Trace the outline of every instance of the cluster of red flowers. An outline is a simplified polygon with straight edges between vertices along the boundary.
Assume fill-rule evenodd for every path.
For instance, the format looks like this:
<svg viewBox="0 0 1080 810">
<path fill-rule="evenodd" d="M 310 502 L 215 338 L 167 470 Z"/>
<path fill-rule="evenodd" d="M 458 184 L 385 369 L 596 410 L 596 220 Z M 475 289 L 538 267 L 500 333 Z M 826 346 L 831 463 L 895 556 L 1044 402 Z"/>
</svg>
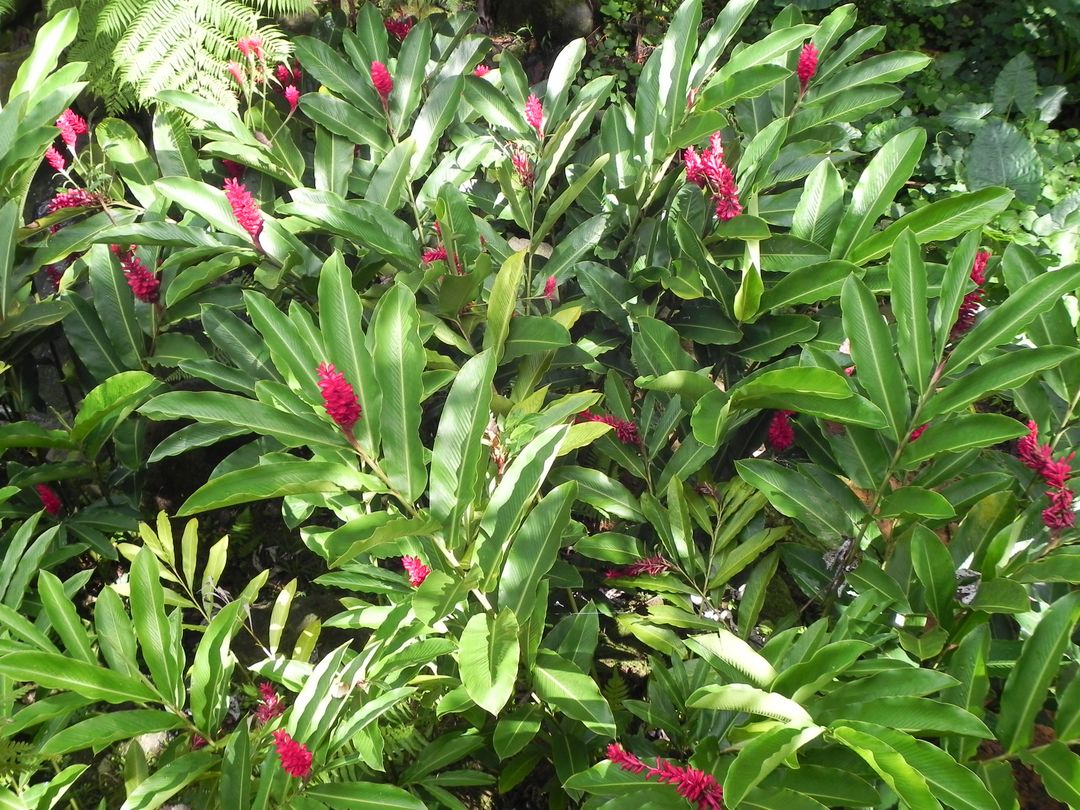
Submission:
<svg viewBox="0 0 1080 810">
<path fill-rule="evenodd" d="M 302 77 L 302 72 L 299 62 L 294 60 L 292 68 L 285 64 L 279 64 L 274 72 L 282 93 L 290 108 L 290 114 L 296 110 L 301 93 L 299 88 Z"/>
<path fill-rule="evenodd" d="M 332 364 L 324 362 L 317 367 L 318 385 L 323 398 L 325 409 L 337 425 L 349 432 L 361 416 L 361 408 L 356 393 L 342 373 L 337 371 Z"/>
<path fill-rule="evenodd" d="M 80 207 L 96 206 L 100 204 L 100 198 L 80 188 L 74 188 L 58 191 L 49 202 L 46 210 L 46 214 L 52 214 L 65 209 Z M 50 227 L 50 233 L 55 233 L 63 227 L 63 223 L 56 223 Z"/>
<path fill-rule="evenodd" d="M 237 42 L 237 47 L 246 58 L 253 59 L 262 59 L 264 55 L 262 47 L 263 43 L 261 37 L 253 35 L 253 36 L 240 38 Z"/>
<path fill-rule="evenodd" d="M 608 569 L 605 573 L 605 578 L 609 579 L 624 578 L 645 575 L 659 576 L 669 570 L 671 566 L 669 562 L 660 555 L 642 559 L 621 568 Z"/>
<path fill-rule="evenodd" d="M 251 67 L 253 76 L 257 82 L 262 82 L 262 68 L 257 62 L 264 60 L 263 42 L 260 36 L 253 35 L 248 37 L 241 37 L 236 44 L 237 48 L 245 58 L 246 63 Z M 234 61 L 228 64 L 227 68 L 235 81 L 242 88 L 247 86 L 247 69 Z"/>
<path fill-rule="evenodd" d="M 541 140 L 544 136 L 543 130 L 544 114 L 542 103 L 536 95 L 530 94 L 525 104 L 524 111 L 524 115 L 526 122 L 536 133 Z"/>
<path fill-rule="evenodd" d="M 797 67 L 797 73 L 800 83 L 800 94 L 805 93 L 809 82 L 816 72 L 818 61 L 818 52 L 813 43 L 808 42 L 804 46 L 800 54 Z"/>
<path fill-rule="evenodd" d="M 393 18 L 388 18 L 384 20 L 384 25 L 387 31 L 400 42 L 404 40 L 411 30 L 414 24 L 412 17 L 397 17 Z"/>
<path fill-rule="evenodd" d="M 409 582 L 412 587 L 419 587 L 431 572 L 431 569 L 423 563 L 419 557 L 411 556 L 406 555 L 402 557 L 402 564 L 409 577 Z"/>
<path fill-rule="evenodd" d="M 136 299 L 146 303 L 158 303 L 160 294 L 160 281 L 155 274 L 146 267 L 136 254 L 134 244 L 125 248 L 115 244 L 110 245 L 110 249 L 118 258 L 126 280 Z"/>
<path fill-rule="evenodd" d="M 781 453 L 789 449 L 794 443 L 795 438 L 794 429 L 791 423 L 791 418 L 796 412 L 785 410 L 779 410 L 774 413 L 770 421 L 767 434 L 767 444 L 774 452 Z"/>
<path fill-rule="evenodd" d="M 557 284 L 557 278 L 553 275 L 551 275 L 546 278 L 543 296 L 547 301 L 554 303 L 557 299 L 558 295 Z"/>
<path fill-rule="evenodd" d="M 381 62 L 377 61 L 373 61 L 370 67 L 371 79 L 373 85 L 380 97 L 385 108 L 393 88 L 393 80 L 386 66 Z"/>
<path fill-rule="evenodd" d="M 520 148 L 515 147 L 512 152 L 511 157 L 512 165 L 520 181 L 525 188 L 532 188 L 535 182 L 535 175 L 531 161 L 527 154 Z"/>
<path fill-rule="evenodd" d="M 311 773 L 312 755 L 305 745 L 293 739 L 289 733 L 282 729 L 277 729 L 272 734 L 275 746 L 284 770 L 291 776 L 299 778 L 305 778 Z"/>
<path fill-rule="evenodd" d="M 991 255 L 989 251 L 981 250 L 976 254 L 970 276 L 971 280 L 977 285 L 976 289 L 965 295 L 960 306 L 957 319 L 952 328 L 950 335 L 950 340 L 956 340 L 972 328 L 979 307 L 984 293 L 983 286 L 986 280 L 986 266 Z"/>
<path fill-rule="evenodd" d="M 52 516 L 59 516 L 63 508 L 61 500 L 58 495 L 51 487 L 46 484 L 39 484 L 35 486 L 35 490 L 45 511 Z"/>
<path fill-rule="evenodd" d="M 637 445 L 641 442 L 637 426 L 633 421 L 621 419 L 611 414 L 596 414 L 590 411 L 586 411 L 577 415 L 575 422 L 597 422 L 609 425 L 613 428 L 617 439 L 624 444 Z"/>
<path fill-rule="evenodd" d="M 273 719 L 284 714 L 286 706 L 270 683 L 264 681 L 258 684 L 258 689 L 260 696 L 255 713 L 256 725 L 264 725 Z"/>
<path fill-rule="evenodd" d="M 1018 441 L 1018 455 L 1023 464 L 1041 476 L 1048 487 L 1047 492 L 1050 506 L 1042 512 L 1042 518 L 1045 525 L 1054 532 L 1070 528 L 1075 525 L 1075 514 L 1073 510 L 1074 494 L 1068 486 L 1068 480 L 1071 475 L 1071 463 L 1076 453 L 1054 460 L 1051 445 L 1038 444 L 1038 427 L 1034 421 L 1028 421 L 1029 433 Z"/>
<path fill-rule="evenodd" d="M 717 218 L 723 221 L 727 221 L 741 214 L 743 209 L 739 201 L 738 191 L 732 171 L 725 163 L 720 133 L 715 133 L 710 137 L 709 146 L 699 154 L 695 147 L 688 147 L 684 152 L 687 180 L 712 194 Z"/>
<path fill-rule="evenodd" d="M 435 247 L 426 249 L 422 254 L 422 261 L 425 266 L 441 261 L 449 264 L 449 254 L 445 246 L 441 241 L 441 229 L 439 223 L 435 222 L 434 228 L 440 239 L 439 244 Z M 462 275 L 464 271 L 460 257 L 456 253 L 453 257 L 454 268 L 457 275 Z"/>
<path fill-rule="evenodd" d="M 263 226 L 263 222 L 258 204 L 245 186 L 233 178 L 227 178 L 224 183 L 224 192 L 237 221 L 244 230 L 248 232 L 252 239 L 257 243 Z"/>
<path fill-rule="evenodd" d="M 909 441 L 915 441 L 921 437 L 921 436 L 929 426 L 929 423 L 925 423 L 920 426 L 914 429 L 911 433 L 909 437 Z"/>
<path fill-rule="evenodd" d="M 66 161 L 63 155 L 54 146 L 50 145 L 45 153 L 45 161 L 57 172 L 63 172 L 66 167 Z"/>
<path fill-rule="evenodd" d="M 491 67 L 485 64 L 480 64 L 474 69 L 473 73 L 475 77 L 481 78 L 489 73 L 492 69 Z"/>
<path fill-rule="evenodd" d="M 692 803 L 700 810 L 722 810 L 723 789 L 713 776 L 690 766 L 679 766 L 658 757 L 655 767 L 650 766 L 615 743 L 608 745 L 607 754 L 608 760 L 623 769 L 636 774 L 644 773 L 646 780 L 656 778 L 657 782 L 674 785 L 678 794 Z"/>
<path fill-rule="evenodd" d="M 86 120 L 69 108 L 64 111 L 56 122 L 56 126 L 59 130 L 62 139 L 70 151 L 74 154 L 74 149 L 78 136 L 88 133 L 88 126 Z"/>
</svg>

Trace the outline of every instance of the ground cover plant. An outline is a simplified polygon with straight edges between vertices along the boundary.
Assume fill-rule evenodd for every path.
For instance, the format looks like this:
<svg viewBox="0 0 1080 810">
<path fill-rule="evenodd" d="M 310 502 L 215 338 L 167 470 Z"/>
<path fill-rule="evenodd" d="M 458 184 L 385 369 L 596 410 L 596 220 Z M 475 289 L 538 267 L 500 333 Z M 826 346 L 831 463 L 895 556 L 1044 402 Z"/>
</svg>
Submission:
<svg viewBox="0 0 1080 810">
<path fill-rule="evenodd" d="M 628 94 L 617 75 L 588 66 L 584 39 L 562 48 L 542 82 L 532 84 L 512 51 L 495 52 L 470 13 L 386 16 L 374 5 L 332 10 L 291 42 L 285 62 L 254 29 L 235 44 L 235 109 L 182 88 L 153 91 L 145 118 L 120 119 L 78 105 L 88 66 L 63 56 L 89 24 L 70 8 L 43 25 L 0 110 L 0 382 L 5 408 L 0 440 L 7 482 L 0 495 L 0 795 L 6 808 L 157 808 L 996 808 L 1079 805 L 1080 669 L 1074 635 L 1080 609 L 1072 468 L 1080 387 L 1075 295 L 1080 277 L 1066 238 L 1016 239 L 1001 224 L 1019 191 L 1006 179 L 904 200 L 930 146 L 917 123 L 867 137 L 931 58 L 915 50 L 872 52 L 882 37 L 845 4 L 808 23 L 797 5 L 778 10 L 760 38 L 740 34 L 756 3 L 733 0 L 706 22 L 700 0 L 678 6 Z"/>
</svg>

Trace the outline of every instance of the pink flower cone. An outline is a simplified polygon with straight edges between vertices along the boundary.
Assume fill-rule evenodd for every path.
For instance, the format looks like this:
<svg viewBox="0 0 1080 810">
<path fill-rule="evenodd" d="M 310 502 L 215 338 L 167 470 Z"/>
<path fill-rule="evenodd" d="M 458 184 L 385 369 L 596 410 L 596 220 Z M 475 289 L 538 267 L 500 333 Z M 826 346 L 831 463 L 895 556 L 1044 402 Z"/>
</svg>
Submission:
<svg viewBox="0 0 1080 810">
<path fill-rule="evenodd" d="M 232 209 L 234 216 L 243 229 L 248 232 L 256 244 L 263 226 L 263 222 L 258 204 L 245 186 L 233 178 L 225 179 L 224 188 L 225 194 Z"/>
<path fill-rule="evenodd" d="M 414 25 L 413 20 L 409 17 L 396 17 L 384 19 L 384 26 L 389 33 L 396 38 L 399 42 L 404 40 Z"/>
<path fill-rule="evenodd" d="M 485 64 L 479 64 L 473 71 L 473 75 L 479 78 L 481 78 L 489 73 L 493 69 Z"/>
<path fill-rule="evenodd" d="M 431 572 L 431 569 L 422 562 L 420 558 L 412 556 L 402 556 L 402 562 L 403 566 L 409 577 L 409 582 L 412 587 L 419 587 Z"/>
<path fill-rule="evenodd" d="M 378 61 L 373 61 L 370 66 L 372 83 L 385 106 L 393 89 L 393 80 L 388 70 L 384 64 Z"/>
<path fill-rule="evenodd" d="M 544 114 L 542 104 L 536 96 L 531 94 L 526 101 L 524 112 L 526 122 L 536 133 L 538 137 L 543 138 L 544 135 L 543 130 Z"/>
<path fill-rule="evenodd" d="M 774 452 L 781 453 L 786 451 L 794 444 L 795 436 L 791 421 L 792 411 L 781 410 L 775 412 L 770 422 L 767 435 L 767 444 Z"/>
<path fill-rule="evenodd" d="M 55 517 L 60 515 L 63 509 L 62 501 L 54 490 L 46 484 L 39 484 L 35 486 L 35 490 L 41 502 L 42 506 L 47 513 Z"/>
<path fill-rule="evenodd" d="M 126 252 L 121 252 L 117 246 L 112 246 L 119 259 L 124 276 L 135 298 L 140 301 L 153 304 L 159 302 L 160 292 L 160 281 L 154 273 L 148 269 L 145 265 L 137 256 L 133 248 L 129 248 Z"/>
<path fill-rule="evenodd" d="M 285 705 L 271 684 L 264 681 L 258 684 L 260 696 L 255 715 L 257 725 L 264 725 L 273 719 L 285 713 Z"/>
<path fill-rule="evenodd" d="M 56 122 L 56 125 L 60 132 L 62 138 L 69 150 L 74 151 L 74 147 L 78 136 L 88 133 L 88 126 L 86 120 L 69 108 L 64 111 Z"/>
<path fill-rule="evenodd" d="M 272 737 L 283 768 L 291 777 L 304 778 L 310 775 L 312 762 L 312 754 L 303 744 L 295 740 L 283 728 L 273 731 Z"/>
<path fill-rule="evenodd" d="M 297 108 L 300 96 L 300 90 L 294 85 L 288 85 L 284 91 L 284 96 L 290 107 L 290 113 L 294 113 Z"/>
<path fill-rule="evenodd" d="M 800 83 L 801 91 L 805 92 L 808 84 L 815 74 L 817 69 L 818 57 L 818 52 L 814 44 L 808 41 L 804 46 L 800 54 L 797 67 L 797 73 Z"/>
<path fill-rule="evenodd" d="M 63 155 L 55 147 L 51 146 L 46 151 L 44 156 L 47 163 L 57 172 L 63 172 L 66 167 L 66 161 Z"/>
<path fill-rule="evenodd" d="M 324 362 L 317 368 L 318 383 L 324 402 L 324 407 L 335 423 L 345 431 L 349 432 L 361 416 L 361 408 L 356 393 L 342 373 L 337 371 L 332 364 Z"/>
</svg>

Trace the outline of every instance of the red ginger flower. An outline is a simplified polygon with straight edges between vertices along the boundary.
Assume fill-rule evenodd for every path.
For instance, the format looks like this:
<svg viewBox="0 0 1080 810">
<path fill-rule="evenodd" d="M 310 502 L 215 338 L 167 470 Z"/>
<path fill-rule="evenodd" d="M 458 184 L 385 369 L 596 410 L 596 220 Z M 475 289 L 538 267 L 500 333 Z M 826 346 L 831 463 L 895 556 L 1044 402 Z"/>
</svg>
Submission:
<svg viewBox="0 0 1080 810">
<path fill-rule="evenodd" d="M 275 70 L 275 75 L 279 83 L 283 86 L 294 84 L 299 85 L 302 79 L 302 72 L 299 61 L 294 60 L 292 68 L 283 63 L 278 65 Z"/>
<path fill-rule="evenodd" d="M 54 146 L 49 146 L 44 155 L 46 162 L 57 172 L 63 172 L 66 167 L 66 161 L 63 155 Z"/>
<path fill-rule="evenodd" d="M 254 36 L 240 38 L 237 43 L 238 48 L 245 57 L 263 58 L 263 52 L 262 48 L 263 42 L 260 36 Z"/>
<path fill-rule="evenodd" d="M 388 32 L 392 35 L 399 41 L 403 41 L 411 30 L 414 24 L 411 17 L 397 17 L 395 18 L 388 18 L 384 20 L 384 26 Z"/>
<path fill-rule="evenodd" d="M 233 178 L 225 179 L 224 186 L 225 194 L 237 221 L 256 243 L 263 226 L 263 222 L 258 204 L 245 186 Z"/>
<path fill-rule="evenodd" d="M 481 64 L 474 68 L 473 74 L 477 77 L 481 78 L 489 73 L 493 69 L 486 64 Z"/>
<path fill-rule="evenodd" d="M 524 113 L 526 122 L 536 133 L 538 137 L 543 138 L 543 124 L 544 114 L 541 101 L 534 94 L 530 94 L 525 104 Z"/>
<path fill-rule="evenodd" d="M 786 451 L 794 444 L 795 436 L 793 427 L 791 423 L 791 417 L 795 413 L 791 411 L 781 410 L 775 412 L 770 422 L 767 435 L 767 443 L 774 452 L 781 453 Z"/>
<path fill-rule="evenodd" d="M 1042 512 L 1042 518 L 1045 525 L 1054 532 L 1073 527 L 1075 523 L 1075 514 L 1072 507 L 1074 494 L 1068 486 L 1068 480 L 1071 475 L 1071 463 L 1076 453 L 1054 461 L 1051 446 L 1038 443 L 1038 429 L 1035 421 L 1028 421 L 1029 433 L 1018 441 L 1018 455 L 1023 464 L 1041 476 L 1048 487 L 1047 494 L 1050 506 Z"/>
<path fill-rule="evenodd" d="M 300 93 L 299 89 L 294 85 L 289 85 L 284 90 L 284 96 L 290 107 L 290 114 L 297 109 Z"/>
<path fill-rule="evenodd" d="M 521 149 L 515 149 L 512 154 L 511 159 L 512 164 L 522 185 L 527 188 L 532 188 L 535 182 L 535 176 L 530 159 Z"/>
<path fill-rule="evenodd" d="M 283 769 L 292 777 L 305 778 L 311 773 L 312 755 L 305 745 L 295 740 L 284 729 L 277 729 L 272 734 L 276 749 L 281 761 Z"/>
<path fill-rule="evenodd" d="M 59 516 L 63 508 L 62 503 L 58 495 L 51 487 L 46 484 L 39 484 L 35 486 L 35 490 L 45 511 L 52 516 Z"/>
<path fill-rule="evenodd" d="M 258 688 L 260 696 L 255 715 L 257 725 L 264 725 L 271 720 L 285 713 L 285 705 L 270 683 L 264 681 L 259 683 Z"/>
<path fill-rule="evenodd" d="M 597 422 L 609 425 L 613 427 L 616 437 L 621 443 L 636 445 L 640 442 L 637 425 L 632 421 L 622 419 L 610 414 L 601 415 L 587 411 L 577 415 L 575 422 Z"/>
<path fill-rule="evenodd" d="M 929 423 L 925 423 L 920 426 L 915 428 L 911 433 L 909 437 L 909 441 L 915 441 L 921 437 L 921 436 L 929 426 Z"/>
<path fill-rule="evenodd" d="M 659 554 L 652 557 L 644 558 L 621 568 L 609 569 L 605 572 L 605 578 L 609 579 L 633 577 L 644 575 L 660 576 L 671 568 L 670 563 Z"/>
<path fill-rule="evenodd" d="M 324 402 L 325 409 L 337 425 L 349 432 L 361 416 L 361 408 L 355 391 L 341 372 L 336 371 L 332 364 L 324 362 L 317 369 L 318 383 Z"/>
<path fill-rule="evenodd" d="M 1060 531 L 1072 528 L 1075 524 L 1075 513 L 1073 509 L 1074 492 L 1064 486 L 1062 489 L 1048 491 L 1050 506 L 1041 513 L 1044 524 L 1052 531 Z"/>
<path fill-rule="evenodd" d="M 446 261 L 448 258 L 448 254 L 444 245 L 439 245 L 438 247 L 426 249 L 422 255 L 422 260 L 425 265 L 429 265 L 437 261 Z"/>
<path fill-rule="evenodd" d="M 47 208 L 47 213 L 51 214 L 63 209 L 96 205 L 98 204 L 98 198 L 83 189 L 77 188 L 68 190 L 60 191 L 50 201 Z"/>
<path fill-rule="evenodd" d="M 984 293 L 982 286 L 985 282 L 986 276 L 985 272 L 988 261 L 991 256 L 990 251 L 980 250 L 976 255 L 970 275 L 971 280 L 978 285 L 976 289 L 965 295 L 959 308 L 957 319 L 953 326 L 950 335 L 950 340 L 956 340 L 972 328 Z"/>
<path fill-rule="evenodd" d="M 385 106 L 393 89 L 393 81 L 391 76 L 385 65 L 378 61 L 372 61 L 370 68 L 372 83 Z"/>
<path fill-rule="evenodd" d="M 68 107 L 61 115 L 55 123 L 60 132 L 62 139 L 69 149 L 73 151 L 78 136 L 88 133 L 88 126 L 86 121 L 80 116 Z"/>
<path fill-rule="evenodd" d="M 738 191 L 733 173 L 725 163 L 721 137 L 720 133 L 714 133 L 710 138 L 709 146 L 699 154 L 695 147 L 687 148 L 684 153 L 687 180 L 712 194 L 717 218 L 723 221 L 729 220 L 744 212 L 738 197 Z"/>
<path fill-rule="evenodd" d="M 204 737 L 198 734 L 193 734 L 190 743 L 190 751 L 196 751 L 202 749 L 208 744 L 208 740 Z"/>
<path fill-rule="evenodd" d="M 546 278 L 543 296 L 548 302 L 555 302 L 557 299 L 557 278 L 553 275 L 551 275 Z"/>
<path fill-rule="evenodd" d="M 237 84 L 243 87 L 247 81 L 242 67 L 236 62 L 230 62 L 227 66 L 228 70 Z"/>
<path fill-rule="evenodd" d="M 134 248 L 130 248 L 125 252 L 120 251 L 119 246 L 114 245 L 110 248 L 118 255 L 121 267 L 125 278 L 136 299 L 146 303 L 158 303 L 160 294 L 160 281 L 154 273 L 148 269 L 135 253 Z"/>
<path fill-rule="evenodd" d="M 402 562 L 403 566 L 409 577 L 409 582 L 412 587 L 419 587 L 431 572 L 431 569 L 423 563 L 419 557 L 411 556 L 402 556 Z"/>
<path fill-rule="evenodd" d="M 697 810 L 722 810 L 723 790 L 712 775 L 690 766 L 679 766 L 658 757 L 656 767 L 649 766 L 635 756 L 627 752 L 619 744 L 611 744 L 607 750 L 608 760 L 626 770 L 639 774 L 644 772 L 647 780 L 654 778 L 659 782 L 673 785 L 679 795 L 696 805 Z"/>
<path fill-rule="evenodd" d="M 222 159 L 222 164 L 226 174 L 231 178 L 239 180 L 242 179 L 246 172 L 246 166 L 229 159 Z"/>
<path fill-rule="evenodd" d="M 801 92 L 805 92 L 808 84 L 811 79 L 816 73 L 818 60 L 818 51 L 812 42 L 807 42 L 804 46 L 800 54 L 797 67 L 797 74 L 800 82 Z"/>
</svg>

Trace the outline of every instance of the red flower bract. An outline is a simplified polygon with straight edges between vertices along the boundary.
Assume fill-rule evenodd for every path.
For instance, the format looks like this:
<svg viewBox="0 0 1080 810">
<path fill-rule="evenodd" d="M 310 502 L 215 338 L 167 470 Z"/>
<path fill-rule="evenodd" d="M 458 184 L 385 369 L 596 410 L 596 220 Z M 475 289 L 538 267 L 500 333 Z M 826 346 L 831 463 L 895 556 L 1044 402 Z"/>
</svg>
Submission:
<svg viewBox="0 0 1080 810">
<path fill-rule="evenodd" d="M 245 186 L 233 178 L 225 179 L 224 186 L 225 194 L 237 221 L 256 243 L 263 226 L 263 222 L 258 204 Z"/>
<path fill-rule="evenodd" d="M 393 89 L 393 81 L 391 76 L 385 65 L 378 61 L 373 61 L 370 67 L 372 83 L 379 95 L 385 106 Z"/>
<path fill-rule="evenodd" d="M 553 275 L 549 275 L 545 281 L 544 298 L 550 302 L 555 302 L 557 299 L 557 278 Z"/>
<path fill-rule="evenodd" d="M 526 101 L 524 111 L 526 123 L 537 133 L 538 137 L 543 138 L 543 124 L 544 114 L 542 104 L 538 97 L 531 94 Z"/>
<path fill-rule="evenodd" d="M 257 725 L 263 725 L 285 712 L 285 706 L 273 687 L 270 683 L 264 681 L 259 683 L 258 688 L 260 696 L 256 710 L 255 716 Z"/>
<path fill-rule="evenodd" d="M 118 246 L 113 245 L 112 250 L 118 255 L 121 267 L 125 278 L 136 299 L 146 303 L 158 303 L 160 293 L 160 281 L 155 274 L 146 267 L 136 254 L 134 248 L 130 248 L 126 251 L 121 251 Z"/>
<path fill-rule="evenodd" d="M 60 131 L 61 136 L 64 142 L 70 150 L 73 150 L 78 136 L 88 133 L 88 126 L 86 121 L 80 116 L 68 107 L 61 115 L 56 122 L 56 126 Z"/>
<path fill-rule="evenodd" d="M 437 261 L 445 261 L 449 258 L 447 252 L 444 246 L 440 245 L 438 247 L 426 249 L 422 254 L 422 261 L 426 266 Z"/>
<path fill-rule="evenodd" d="M 66 161 L 63 155 L 53 146 L 49 146 L 45 153 L 45 161 L 57 172 L 63 172 L 66 167 Z"/>
<path fill-rule="evenodd" d="M 921 437 L 921 436 L 929 426 L 929 422 L 915 428 L 911 433 L 909 437 L 909 441 L 915 441 Z"/>
<path fill-rule="evenodd" d="M 402 556 L 402 562 L 403 566 L 409 577 L 409 582 L 412 587 L 419 587 L 431 572 L 430 568 L 424 564 L 420 558 L 413 556 Z"/>
<path fill-rule="evenodd" d="M 473 75 L 481 78 L 491 71 L 492 68 L 484 64 L 481 64 L 474 68 Z"/>
<path fill-rule="evenodd" d="M 284 91 L 284 96 L 290 107 L 290 113 L 296 110 L 300 96 L 300 90 L 294 85 L 288 85 Z"/>
<path fill-rule="evenodd" d="M 781 410 L 775 412 L 770 422 L 767 435 L 767 444 L 774 452 L 781 453 L 787 450 L 794 444 L 795 436 L 791 421 L 792 411 Z"/>
<path fill-rule="evenodd" d="M 530 159 L 521 149 L 515 149 L 511 156 L 511 161 L 519 179 L 523 186 L 527 188 L 532 188 L 535 182 L 535 176 Z"/>
<path fill-rule="evenodd" d="M 1050 506 L 1042 512 L 1043 523 L 1053 532 L 1071 528 L 1075 523 L 1075 515 L 1072 506 L 1075 495 L 1068 486 L 1068 481 L 1071 476 L 1071 463 L 1076 453 L 1054 460 L 1052 446 L 1039 444 L 1037 424 L 1033 421 L 1028 422 L 1029 433 L 1020 439 L 1017 444 L 1018 455 L 1022 463 L 1040 476 L 1048 487 L 1047 494 Z"/>
<path fill-rule="evenodd" d="M 684 158 L 687 180 L 712 194 L 716 216 L 721 221 L 727 221 L 741 214 L 743 210 L 738 195 L 738 191 L 733 173 L 724 161 L 724 153 L 720 133 L 714 133 L 710 138 L 709 146 L 699 153 L 695 147 L 689 147 L 684 152 Z"/>
<path fill-rule="evenodd" d="M 311 773 L 312 754 L 303 744 L 295 740 L 283 728 L 273 731 L 274 744 L 281 761 L 283 769 L 291 776 L 301 778 L 307 777 Z"/>
<path fill-rule="evenodd" d="M 640 440 L 637 425 L 632 421 L 622 419 L 610 414 L 601 415 L 588 411 L 578 414 L 575 421 L 579 422 L 598 422 L 612 426 L 617 439 L 624 444 L 637 445 Z"/>
<path fill-rule="evenodd" d="M 392 35 L 399 41 L 403 41 L 406 37 L 414 25 L 413 20 L 409 17 L 399 17 L 395 18 L 387 18 L 384 22 L 384 26 L 388 32 Z"/>
<path fill-rule="evenodd" d="M 238 49 L 247 57 L 261 58 L 263 54 L 261 37 L 257 36 L 252 36 L 240 38 L 237 43 Z"/>
<path fill-rule="evenodd" d="M 811 78 L 815 75 L 818 61 L 818 52 L 813 43 L 808 42 L 804 46 L 800 54 L 797 67 L 797 74 L 800 82 L 801 90 L 805 90 Z"/>
<path fill-rule="evenodd" d="M 324 362 L 317 369 L 319 387 L 323 398 L 326 411 L 343 430 L 349 431 L 361 417 L 361 408 L 354 390 L 341 372 L 336 371 L 332 364 Z"/>
<path fill-rule="evenodd" d="M 655 767 L 650 766 L 632 754 L 628 753 L 619 744 L 610 744 L 607 750 L 607 759 L 625 770 L 638 774 L 644 773 L 646 781 L 655 778 L 657 782 L 673 785 L 679 795 L 696 805 L 697 810 L 722 810 L 723 790 L 712 775 L 690 766 L 679 766 L 658 757 Z"/>
<path fill-rule="evenodd" d="M 246 82 L 244 72 L 238 62 L 230 62 L 227 66 L 228 70 L 237 84 L 243 87 Z"/>
<path fill-rule="evenodd" d="M 58 495 L 51 487 L 46 484 L 39 484 L 35 486 L 35 490 L 45 511 L 52 516 L 57 516 L 61 514 L 63 508 L 62 503 Z"/>
<path fill-rule="evenodd" d="M 658 576 L 669 570 L 671 566 L 669 562 L 660 555 L 644 558 L 621 568 L 608 569 L 605 573 L 605 578 L 609 579 L 633 577 L 644 575 Z"/>
<path fill-rule="evenodd" d="M 976 255 L 970 275 L 971 279 L 978 287 L 965 295 L 960 305 L 957 317 L 950 334 L 950 340 L 956 340 L 972 328 L 984 293 L 982 287 L 986 279 L 985 269 L 991 255 L 989 251 L 979 250 Z"/>
</svg>

